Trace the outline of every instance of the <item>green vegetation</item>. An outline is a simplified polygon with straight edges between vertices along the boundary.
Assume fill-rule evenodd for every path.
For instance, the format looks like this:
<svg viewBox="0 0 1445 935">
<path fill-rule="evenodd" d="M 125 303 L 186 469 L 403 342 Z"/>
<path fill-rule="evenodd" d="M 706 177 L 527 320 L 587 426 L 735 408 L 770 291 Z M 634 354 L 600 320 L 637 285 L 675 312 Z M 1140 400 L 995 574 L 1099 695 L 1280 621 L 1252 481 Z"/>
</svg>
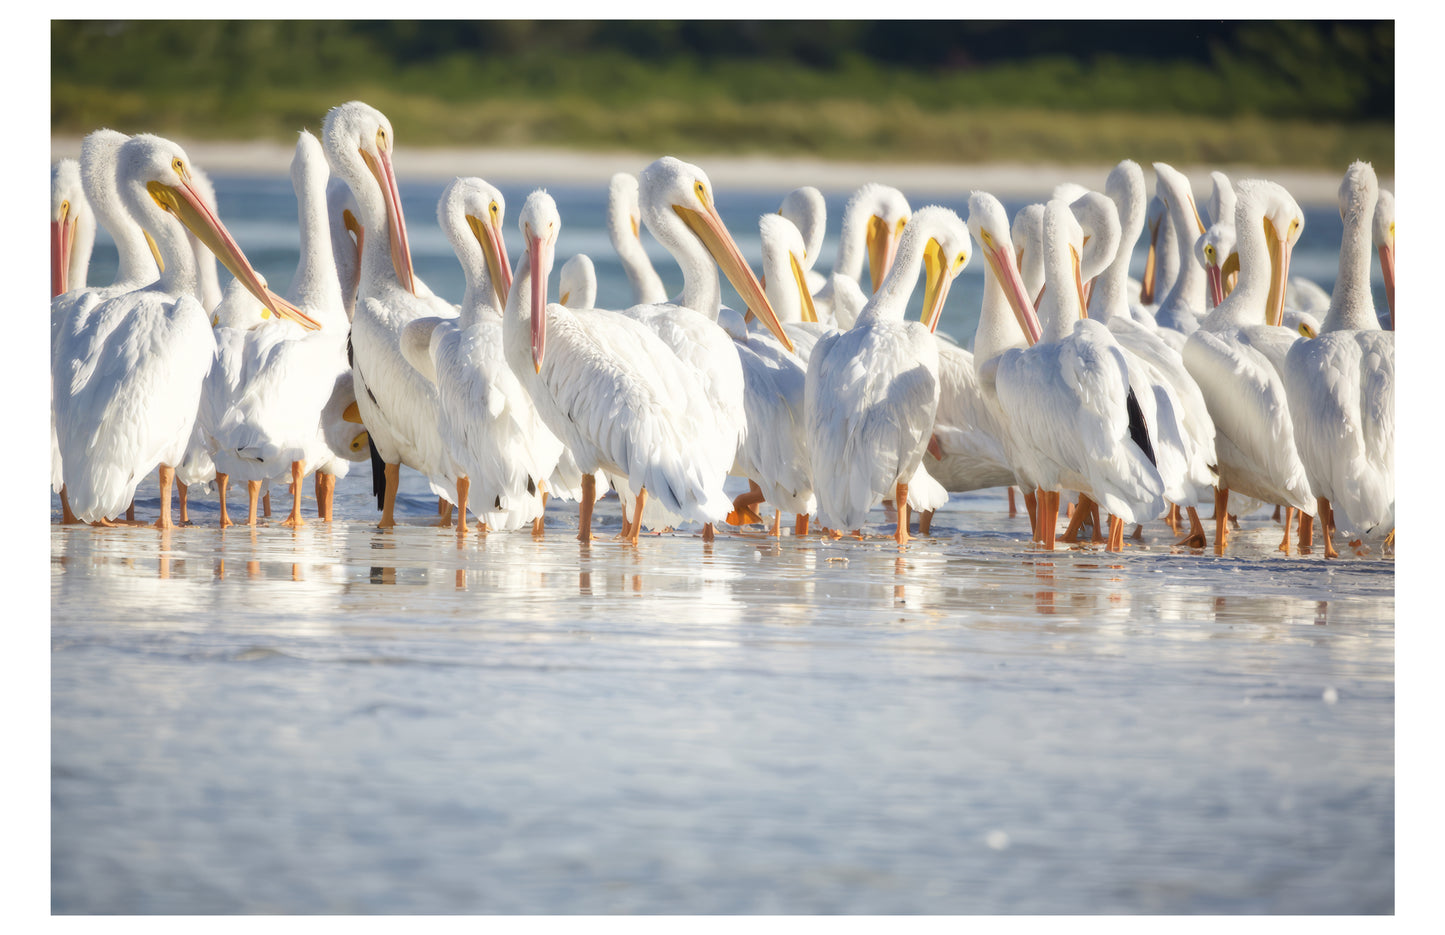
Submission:
<svg viewBox="0 0 1445 935">
<path fill-rule="evenodd" d="M 79 134 L 101 125 L 202 138 L 288 138 L 298 126 L 316 126 L 329 105 L 359 97 L 387 112 L 405 143 L 765 153 L 892 161 L 1113 161 L 1124 151 L 1141 159 L 1335 167 L 1363 155 L 1383 171 L 1393 170 L 1394 23 L 1118 23 L 604 22 L 56 22 L 52 26 L 52 131 Z"/>
</svg>

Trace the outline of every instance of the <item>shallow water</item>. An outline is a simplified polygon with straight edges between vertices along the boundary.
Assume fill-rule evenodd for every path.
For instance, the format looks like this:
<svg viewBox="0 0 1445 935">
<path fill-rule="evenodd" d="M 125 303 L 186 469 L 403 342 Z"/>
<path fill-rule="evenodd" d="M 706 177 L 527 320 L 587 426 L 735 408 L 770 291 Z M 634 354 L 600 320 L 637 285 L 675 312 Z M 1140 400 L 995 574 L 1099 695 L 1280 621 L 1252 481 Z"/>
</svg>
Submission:
<svg viewBox="0 0 1445 935">
<path fill-rule="evenodd" d="M 429 527 L 436 506 L 420 476 L 404 470 L 399 528 L 377 531 L 367 463 L 338 485 L 336 523 L 217 530 L 215 496 L 197 497 L 192 526 L 172 531 L 52 526 L 52 909 L 59 913 L 409 912 L 704 913 L 1392 912 L 1394 907 L 1394 564 L 1382 555 L 1282 557 L 1268 513 L 1245 517 L 1227 556 L 1172 550 L 1161 522 L 1119 557 L 1092 550 L 1030 552 L 1024 518 L 1009 516 L 1001 491 L 955 497 L 928 538 L 910 543 L 723 535 L 708 547 L 692 528 L 620 545 L 617 500 L 599 503 L 598 542 L 577 543 L 575 505 L 553 502 L 546 537 L 501 532 L 482 538 Z M 158 511 L 153 479 L 136 504 L 142 520 Z M 869 533 L 891 532 L 881 508 Z M 290 500 L 276 487 L 276 520 Z"/>
</svg>

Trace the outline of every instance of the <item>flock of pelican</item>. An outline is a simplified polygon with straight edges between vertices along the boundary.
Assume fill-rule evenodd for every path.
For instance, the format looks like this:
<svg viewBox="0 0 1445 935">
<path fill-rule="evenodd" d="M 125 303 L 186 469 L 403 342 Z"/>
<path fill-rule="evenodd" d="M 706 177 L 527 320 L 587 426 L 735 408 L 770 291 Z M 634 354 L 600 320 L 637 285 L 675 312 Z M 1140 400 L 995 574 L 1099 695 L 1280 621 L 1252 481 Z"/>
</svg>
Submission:
<svg viewBox="0 0 1445 935">
<path fill-rule="evenodd" d="M 938 205 L 913 210 L 899 190 L 869 183 L 848 201 L 832 274 L 813 270 L 825 233 L 822 195 L 801 187 L 761 221 L 763 277 L 755 275 L 717 212 L 714 188 L 702 169 L 668 156 L 610 182 L 608 228 L 638 303 L 624 310 L 598 310 L 592 262 L 578 255 L 562 267 L 556 302 L 548 298 L 563 223 L 551 196 L 535 190 L 519 210 L 520 258 L 508 259 L 503 195 L 480 178 L 456 178 L 441 195 L 437 218 L 466 274 L 460 307 L 433 293 L 414 271 L 393 163 L 394 131 L 382 112 L 354 100 L 327 113 L 320 138 L 301 132 L 292 164 L 301 257 L 287 295 L 273 293 L 220 221 L 208 180 L 177 145 L 159 137 L 98 130 L 52 171 L 52 478 L 67 523 L 134 523 L 132 502 L 142 478 L 159 471 L 161 528 L 172 527 L 172 484 L 187 522 L 187 486 L 215 482 L 226 527 L 228 483 L 246 481 L 252 525 L 264 485 L 290 483 L 293 503 L 285 525 L 301 525 L 302 480 L 313 473 L 319 518 L 330 521 L 336 479 L 370 456 L 383 527 L 392 526 L 401 464 L 424 474 L 439 499 L 439 522 L 467 535 L 471 508 L 479 530 L 541 528 L 548 496 L 579 503 L 579 540 L 591 540 L 593 502 L 610 486 L 622 500 L 623 537 L 691 522 L 711 541 L 717 525 L 764 523 L 759 507 L 796 515 L 795 534 L 861 535 L 870 510 L 884 501 L 896 512 L 896 542 L 908 542 L 914 509 L 923 535 L 949 493 L 1009 485 L 1023 488 L 1037 546 L 1054 549 L 1063 490 L 1076 497 L 1063 541 L 1077 542 L 1086 528 L 1110 552 L 1124 548 L 1124 527 L 1164 517 L 1189 548 L 1208 545 L 1197 507 L 1213 497 L 1215 551 L 1225 551 L 1233 510 L 1280 504 L 1287 554 L 1299 512 L 1299 549 L 1311 549 L 1315 516 L 1329 557 L 1335 533 L 1393 539 L 1393 201 L 1366 162 L 1351 165 L 1338 192 L 1344 232 L 1334 292 L 1289 277 L 1290 254 L 1305 224 L 1299 205 L 1279 184 L 1216 174 L 1203 216 L 1183 174 L 1157 162 L 1152 202 L 1139 164 L 1121 161 L 1100 193 L 1065 184 L 1011 220 L 995 196 L 974 191 L 965 218 Z M 935 333 L 951 284 L 979 250 L 986 284 L 971 352 Z M 97 223 L 115 239 L 120 267 L 109 286 L 85 282 Z M 644 225 L 682 268 L 682 292 L 669 298 L 638 237 Z M 1390 297 L 1389 330 L 1381 330 L 1368 284 L 1376 247 Z M 1129 279 L 1129 258 L 1147 223 L 1151 251 L 1142 283 Z M 722 306 L 720 270 L 747 304 L 743 313 Z M 919 277 L 925 282 L 921 320 L 905 320 Z M 730 499 L 722 487 L 729 474 L 749 480 L 749 491 Z M 235 276 L 222 295 L 215 260 Z"/>
</svg>

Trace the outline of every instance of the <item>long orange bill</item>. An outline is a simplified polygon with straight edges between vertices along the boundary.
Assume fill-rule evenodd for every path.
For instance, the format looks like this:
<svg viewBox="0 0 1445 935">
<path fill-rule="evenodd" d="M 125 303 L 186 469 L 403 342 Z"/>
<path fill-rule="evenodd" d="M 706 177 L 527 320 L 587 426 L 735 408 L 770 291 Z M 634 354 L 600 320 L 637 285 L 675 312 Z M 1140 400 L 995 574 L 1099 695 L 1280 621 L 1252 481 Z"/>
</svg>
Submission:
<svg viewBox="0 0 1445 935">
<path fill-rule="evenodd" d="M 414 272 L 399 194 L 389 153 L 380 151 L 376 160 L 364 150 L 360 150 L 363 159 L 382 189 L 390 237 L 390 252 L 395 272 L 403 288 L 415 294 Z"/>
<path fill-rule="evenodd" d="M 229 232 L 189 181 L 182 180 L 175 184 L 167 184 L 157 181 L 147 183 L 148 190 L 157 203 L 176 217 L 196 236 L 254 297 L 277 316 L 291 320 L 308 330 L 319 330 L 322 325 L 270 290 Z"/>
<path fill-rule="evenodd" d="M 1287 284 L 1291 247 L 1286 237 L 1280 235 L 1270 219 L 1266 216 L 1263 220 L 1267 248 L 1271 265 L 1271 276 L 1265 311 L 1265 323 L 1274 326 L 1281 326 Z"/>
<path fill-rule="evenodd" d="M 1037 343 L 1041 337 L 1041 328 L 1035 312 L 1035 307 L 1028 299 L 1014 253 L 1001 245 L 983 248 L 984 257 L 1004 291 L 1005 296 L 1030 346 Z"/>
<path fill-rule="evenodd" d="M 1387 300 L 1390 311 L 1390 330 L 1394 330 L 1395 314 L 1394 310 L 1395 270 L 1394 248 L 1393 244 L 1382 244 L 1379 248 L 1379 254 L 1386 292 Z"/>
<path fill-rule="evenodd" d="M 52 298 L 68 291 L 68 271 L 74 236 L 74 223 L 65 210 L 60 220 L 51 222 L 51 254 Z"/>
<path fill-rule="evenodd" d="M 1216 307 L 1224 300 L 1223 277 L 1220 267 L 1210 264 L 1205 267 L 1211 303 Z"/>
<path fill-rule="evenodd" d="M 896 255 L 897 243 L 906 222 L 901 219 L 897 228 L 892 228 L 880 217 L 875 215 L 869 218 L 866 237 L 871 285 L 871 292 L 876 293 L 891 266 Z"/>
<path fill-rule="evenodd" d="M 499 308 L 505 308 L 512 282 L 512 271 L 507 259 L 503 233 L 500 223 L 489 223 L 468 214 L 466 220 L 483 251 L 495 297 Z"/>
<path fill-rule="evenodd" d="M 1155 290 L 1157 273 L 1157 240 L 1159 227 L 1157 221 L 1151 228 L 1150 243 L 1146 258 L 1146 264 L 1141 283 L 1140 304 L 1149 305 L 1154 303 Z"/>
<path fill-rule="evenodd" d="M 712 204 L 705 204 L 701 210 L 674 204 L 674 210 L 702 241 L 746 306 L 758 317 L 789 352 L 794 352 L 794 345 L 786 334 L 757 277 L 742 256 L 740 251 Z"/>
<path fill-rule="evenodd" d="M 931 332 L 935 332 L 953 279 L 947 259 L 943 254 L 942 248 L 936 240 L 930 239 L 924 248 L 925 284 L 924 301 L 921 319 Z"/>
</svg>

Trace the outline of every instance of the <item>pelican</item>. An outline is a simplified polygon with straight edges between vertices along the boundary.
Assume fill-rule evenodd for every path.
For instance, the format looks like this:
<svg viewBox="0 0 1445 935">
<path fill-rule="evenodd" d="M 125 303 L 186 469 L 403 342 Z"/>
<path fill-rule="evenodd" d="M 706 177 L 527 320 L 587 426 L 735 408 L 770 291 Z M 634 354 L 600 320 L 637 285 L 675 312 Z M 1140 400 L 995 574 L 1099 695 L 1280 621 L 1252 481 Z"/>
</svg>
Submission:
<svg viewBox="0 0 1445 935">
<path fill-rule="evenodd" d="M 908 483 L 919 469 L 931 432 L 939 399 L 937 343 L 932 333 L 952 281 L 969 260 L 970 242 L 965 224 L 949 209 L 932 206 L 917 211 L 904 228 L 890 272 L 848 331 L 821 337 L 809 361 L 805 387 L 805 412 L 819 522 L 833 531 L 860 530 L 870 508 L 892 493 L 898 514 L 895 538 L 900 546 L 908 541 Z M 927 269 L 922 323 L 903 321 L 906 305 L 921 270 Z"/>
<path fill-rule="evenodd" d="M 406 326 L 402 347 L 416 368 L 435 383 L 439 392 L 440 431 L 457 466 L 458 535 L 465 535 L 468 498 L 478 504 L 479 528 L 514 529 L 543 515 L 543 484 L 555 470 L 563 445 L 542 423 L 532 400 L 504 356 L 502 310 L 513 281 L 502 234 L 506 200 L 493 186 L 478 178 L 457 178 L 445 188 L 438 205 L 438 222 L 453 246 L 466 276 L 466 290 L 457 319 L 421 318 Z"/>
<path fill-rule="evenodd" d="M 288 321 L 267 320 L 243 330 L 239 346 L 230 335 L 218 334 L 219 358 L 210 380 L 218 379 L 218 370 L 227 370 L 232 352 L 239 354 L 240 378 L 235 382 L 234 401 L 224 409 L 208 404 L 203 420 L 214 446 L 217 475 L 246 479 L 253 504 L 247 521 L 255 524 L 254 496 L 263 482 L 289 477 L 293 494 L 292 510 L 281 525 L 305 525 L 300 508 L 303 477 L 321 461 L 334 456 L 320 423 L 321 413 L 335 392 L 338 375 L 347 368 L 345 349 L 348 324 L 333 255 L 325 193 L 328 170 L 320 142 L 308 131 L 300 131 L 290 173 L 297 201 L 300 236 L 299 260 L 286 299 L 304 310 L 320 330 L 307 331 Z M 233 288 L 226 302 L 240 307 L 236 313 L 242 315 L 247 304 L 265 320 L 267 309 L 256 309 L 249 297 Z M 317 481 L 324 494 L 329 482 Z M 222 525 L 230 522 L 223 510 Z"/>
<path fill-rule="evenodd" d="M 1177 512 L 1180 504 L 1188 508 L 1192 532 L 1182 543 L 1202 547 L 1205 541 L 1195 505 L 1215 483 L 1213 429 L 1204 400 L 1178 353 L 1153 330 L 1140 327 L 1128 313 L 1127 302 L 1117 284 L 1117 251 L 1122 241 L 1115 199 L 1090 191 L 1069 205 L 1085 234 L 1085 247 L 1080 270 L 1086 281 L 1100 268 L 1096 284 L 1109 275 L 1113 277 L 1099 285 L 1109 293 L 1089 317 L 1106 325 L 1125 357 L 1130 386 L 1145 423 L 1155 456 L 1155 465 L 1165 485 L 1165 496 L 1173 505 L 1168 522 L 1178 532 Z"/>
<path fill-rule="evenodd" d="M 801 235 L 804 253 L 798 258 L 810 295 L 824 289 L 828 278 L 813 268 L 823 245 L 826 232 L 826 202 L 821 192 L 814 186 L 802 186 L 791 191 L 785 195 L 777 213 L 792 223 Z"/>
<path fill-rule="evenodd" d="M 997 358 L 995 381 L 998 400 L 1009 417 L 1009 453 L 1020 481 L 1039 491 L 1035 538 L 1047 549 L 1053 549 L 1059 489 L 1079 490 L 1112 514 L 1107 548 L 1114 552 L 1122 547 L 1122 523 L 1140 523 L 1163 512 L 1163 488 L 1137 399 L 1130 389 L 1126 357 L 1106 327 L 1083 316 L 1083 291 L 1079 266 L 1084 232 L 1067 205 L 1055 199 L 1043 207 L 1041 258 L 1046 285 L 1037 318 L 1042 329 L 1039 341 L 1025 350 L 1011 349 Z"/>
<path fill-rule="evenodd" d="M 1280 327 L 1290 251 L 1303 230 L 1304 216 L 1292 197 L 1279 185 L 1261 180 L 1243 180 L 1237 186 L 1235 225 L 1239 258 L 1238 285 L 1203 321 L 1186 342 L 1182 359 L 1202 392 L 1215 426 L 1219 481 L 1216 487 L 1216 552 L 1222 555 L 1227 543 L 1227 508 L 1230 492 L 1286 506 L 1286 534 L 1280 549 L 1289 552 L 1289 519 L 1293 508 L 1312 514 L 1315 499 L 1295 444 L 1293 423 L 1281 376 L 1286 354 L 1298 335 Z"/>
<path fill-rule="evenodd" d="M 667 303 L 668 299 L 666 290 L 641 243 L 640 236 L 641 214 L 639 204 L 639 188 L 637 178 L 629 172 L 618 172 L 612 176 L 609 185 L 607 212 L 607 222 L 609 237 L 632 287 L 634 304 L 642 305 Z"/>
<path fill-rule="evenodd" d="M 401 333 L 409 322 L 424 317 L 456 318 L 456 308 L 433 294 L 414 274 L 392 161 L 394 135 L 390 122 L 381 112 L 360 101 L 351 101 L 331 109 L 323 123 L 323 145 L 333 173 L 345 180 L 356 198 L 361 226 L 370 234 L 364 238 L 358 291 L 351 333 L 351 359 L 360 416 L 384 465 L 381 528 L 392 528 L 400 465 L 404 463 L 427 475 L 433 492 L 448 502 L 454 494 L 456 472 L 439 429 L 437 388 L 406 361 L 401 350 Z"/>
<path fill-rule="evenodd" d="M 725 451 L 732 467 L 723 473 L 743 473 L 737 458 L 749 431 L 744 401 L 744 372 L 733 339 L 717 323 L 722 306 L 718 267 L 723 271 L 745 301 L 788 352 L 794 349 L 754 274 L 748 266 L 716 210 L 712 185 L 701 168 L 670 157 L 661 157 L 640 173 L 640 197 L 644 223 L 652 234 L 673 255 L 683 272 L 683 290 L 676 304 L 633 306 L 622 313 L 649 326 L 701 380 L 708 400 L 706 411 L 715 426 L 707 437 L 709 446 L 716 446 L 719 458 Z M 705 540 L 714 537 L 710 524 L 703 531 Z M 626 501 L 628 491 L 618 489 Z"/>
<path fill-rule="evenodd" d="M 183 233 L 189 228 L 273 312 L 304 323 L 307 318 L 269 290 L 191 184 L 188 158 L 176 144 L 147 134 L 125 141 L 117 154 L 117 188 L 125 206 L 157 245 L 164 270 L 155 285 L 114 296 L 98 305 L 90 319 L 97 324 L 85 354 L 65 360 L 55 374 L 56 423 L 71 507 L 80 519 L 105 523 L 127 507 L 142 476 L 159 463 L 161 512 L 155 526 L 171 529 L 170 500 L 174 464 L 181 458 L 196 417 L 203 380 L 216 350 L 205 311 L 194 297 L 196 265 Z"/>
<path fill-rule="evenodd" d="M 1155 318 L 1160 328 L 1169 328 L 1186 336 L 1196 330 L 1205 308 L 1206 277 L 1203 268 L 1194 260 L 1194 243 L 1206 231 L 1198 212 L 1188 180 L 1184 175 L 1165 163 L 1155 162 L 1156 196 L 1165 204 L 1174 233 L 1175 257 L 1177 273 L 1175 280 L 1156 311 Z"/>
<path fill-rule="evenodd" d="M 646 500 L 654 496 L 669 513 L 706 524 L 723 520 L 730 505 L 720 483 L 736 452 L 718 446 L 702 382 L 651 329 L 634 319 L 606 310 L 574 310 L 546 301 L 546 281 L 554 260 L 561 223 L 552 198 L 539 190 L 528 197 L 518 218 L 525 242 L 504 313 L 504 345 L 508 364 L 527 389 L 545 424 L 570 449 L 583 475 L 578 540 L 590 542 L 592 506 L 597 494 L 593 471 L 603 469 L 634 497 L 635 518 L 629 522 L 628 538 L 636 544 Z"/>
<path fill-rule="evenodd" d="M 836 260 L 826 285 L 813 295 L 819 319 L 845 330 L 851 327 L 870 294 L 876 292 L 893 262 L 898 245 L 898 239 L 909 218 L 910 210 L 907 200 L 896 188 L 876 183 L 867 183 L 858 189 L 845 205 Z M 871 283 L 868 294 L 863 292 L 860 282 L 865 256 L 868 261 Z"/>
<path fill-rule="evenodd" d="M 52 166 L 51 183 L 51 251 L 52 299 L 74 289 L 85 289 L 96 226 L 95 216 L 86 198 L 81 181 L 79 163 L 72 159 L 61 159 Z M 55 427 L 53 397 L 52 398 L 50 426 L 51 448 L 51 489 L 61 497 L 64 524 L 72 524 L 77 521 L 70 510 L 64 489 L 62 463 Z M 61 318 L 52 315 L 52 359 L 55 352 Z"/>
<path fill-rule="evenodd" d="M 1378 195 L 1377 175 L 1367 162 L 1352 163 L 1338 191 L 1344 227 L 1337 278 L 1329 309 L 1317 338 L 1293 342 L 1285 359 L 1284 384 L 1293 421 L 1294 437 L 1309 485 L 1316 497 L 1327 559 L 1338 556 L 1331 539 L 1337 516 L 1341 530 L 1363 533 L 1394 528 L 1394 332 L 1380 329 L 1370 289 L 1371 242 Z M 1300 550 L 1309 549 L 1309 538 L 1301 532 Z"/>
<path fill-rule="evenodd" d="M 1378 252 L 1385 285 L 1389 314 L 1388 329 L 1394 331 L 1395 247 L 1395 236 L 1394 232 L 1395 216 L 1394 196 L 1389 190 L 1380 189 L 1372 229 L 1372 242 Z"/>
</svg>

